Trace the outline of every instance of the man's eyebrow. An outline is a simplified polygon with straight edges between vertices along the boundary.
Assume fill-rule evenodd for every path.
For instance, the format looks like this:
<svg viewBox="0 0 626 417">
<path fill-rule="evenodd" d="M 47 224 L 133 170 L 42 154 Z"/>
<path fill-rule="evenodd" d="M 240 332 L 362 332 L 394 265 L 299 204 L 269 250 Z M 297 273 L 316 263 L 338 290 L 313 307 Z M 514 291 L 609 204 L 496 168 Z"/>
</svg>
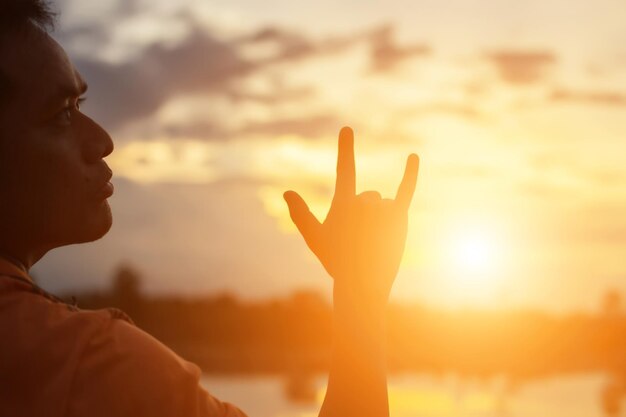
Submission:
<svg viewBox="0 0 626 417">
<path fill-rule="evenodd" d="M 56 96 L 62 98 L 73 97 L 77 97 L 83 94 L 87 91 L 88 87 L 86 82 L 79 77 L 77 85 L 66 85 L 61 87 L 58 92 Z"/>
<path fill-rule="evenodd" d="M 87 83 L 80 78 L 78 78 L 78 85 L 66 84 L 59 87 L 50 97 L 48 101 L 49 105 L 53 105 L 68 98 L 79 97 L 87 91 L 88 87 Z"/>
<path fill-rule="evenodd" d="M 80 74 L 77 73 L 76 75 L 78 83 L 78 86 L 79 96 L 84 94 L 87 90 L 88 89 L 88 85 L 80 75 Z"/>
</svg>

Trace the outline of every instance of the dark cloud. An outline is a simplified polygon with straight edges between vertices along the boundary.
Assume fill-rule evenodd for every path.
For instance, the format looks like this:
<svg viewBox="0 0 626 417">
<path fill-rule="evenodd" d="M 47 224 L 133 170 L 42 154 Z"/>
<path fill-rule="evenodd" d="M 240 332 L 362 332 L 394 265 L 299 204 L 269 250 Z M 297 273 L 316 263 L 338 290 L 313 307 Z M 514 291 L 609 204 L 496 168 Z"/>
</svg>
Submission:
<svg viewBox="0 0 626 417">
<path fill-rule="evenodd" d="M 110 41 L 110 34 L 102 27 L 95 27 L 84 24 L 80 24 L 66 28 L 61 32 L 55 34 L 55 39 L 62 45 L 71 49 L 77 41 L 82 43 L 91 45 L 95 47 L 103 46 Z"/>
<path fill-rule="evenodd" d="M 586 104 L 593 104 L 613 106 L 626 106 L 626 93 L 614 91 L 596 91 L 590 90 L 586 91 L 565 89 L 555 89 L 550 96 L 550 100 L 556 102 L 568 102 Z"/>
<path fill-rule="evenodd" d="M 89 95 L 94 97 L 87 108 L 105 127 L 114 130 L 129 121 L 150 115 L 171 97 L 183 93 L 219 90 L 232 79 L 252 70 L 254 65 L 239 58 L 231 46 L 210 36 L 204 32 L 196 30 L 183 42 L 173 47 L 169 47 L 158 44 L 148 48 L 138 57 L 127 63 L 116 65 L 90 59 L 80 58 L 75 60 L 75 65 L 90 85 Z"/>
<path fill-rule="evenodd" d="M 385 26 L 376 30 L 369 35 L 369 39 L 371 47 L 371 69 L 375 72 L 386 72 L 393 69 L 402 61 L 412 57 L 419 57 L 431 54 L 431 49 L 428 45 L 421 44 L 405 46 L 401 46 L 397 45 L 394 39 L 394 28 L 391 26 Z"/>
<path fill-rule="evenodd" d="M 170 98 L 186 93 L 220 93 L 234 100 L 246 99 L 274 103 L 280 100 L 299 98 L 311 93 L 311 89 L 289 90 L 280 90 L 275 94 L 259 95 L 242 91 L 236 84 L 237 79 L 270 64 L 298 59 L 308 55 L 328 52 L 346 45 L 333 40 L 316 46 L 300 37 L 276 30 L 267 30 L 250 38 L 232 42 L 220 40 L 197 28 L 180 44 L 172 46 L 156 44 L 149 47 L 131 61 L 120 64 L 112 64 L 88 57 L 75 58 L 75 65 L 90 85 L 89 96 L 93 97 L 86 105 L 85 109 L 107 128 L 114 131 L 130 121 L 149 116 Z M 237 51 L 237 46 L 244 42 L 255 42 L 261 39 L 274 39 L 280 42 L 280 53 L 270 59 L 255 61 L 243 59 Z M 85 28 L 69 31 L 76 36 L 81 36 Z"/>
<path fill-rule="evenodd" d="M 239 45 L 254 44 L 265 42 L 273 42 L 279 46 L 279 52 L 275 56 L 268 59 L 268 62 L 291 60 L 298 59 L 314 53 L 319 53 L 324 49 L 322 45 L 318 45 L 302 36 L 295 33 L 278 29 L 273 27 L 264 28 L 240 39 L 236 42 Z"/>
<path fill-rule="evenodd" d="M 147 118 L 169 100 L 179 95 L 208 93 L 220 95 L 234 101 L 250 100 L 272 105 L 280 102 L 297 100 L 311 95 L 313 91 L 305 86 L 299 89 L 287 89 L 277 82 L 275 92 L 264 94 L 251 93 L 237 81 L 243 77 L 272 65 L 304 59 L 314 56 L 337 53 L 362 42 L 371 45 L 371 66 L 377 72 L 391 71 L 399 62 L 410 57 L 428 54 L 430 50 L 424 45 L 399 47 L 393 40 L 393 27 L 387 26 L 342 37 L 332 37 L 319 41 L 313 41 L 300 34 L 269 27 L 235 39 L 225 40 L 197 26 L 187 17 L 193 29 L 186 38 L 175 45 L 153 44 L 124 63 L 107 63 L 91 55 L 75 57 L 74 63 L 89 84 L 89 100 L 85 106 L 85 111 L 114 134 L 130 122 Z M 318 135 L 337 128 L 336 120 L 326 115 L 314 115 L 298 120 L 278 120 L 266 123 L 251 124 L 244 129 L 246 134 L 257 128 L 259 133 L 278 134 L 289 132 L 309 137 Z M 69 44 L 76 41 L 96 45 L 103 45 L 110 41 L 104 28 L 75 25 L 61 34 L 60 40 Z M 244 132 L 225 132 L 217 120 L 189 126 L 166 126 L 167 131 L 176 136 L 187 132 L 203 133 L 202 138 L 224 138 L 231 134 Z M 275 42 L 278 50 L 273 56 L 256 59 L 246 58 L 240 52 L 241 46 L 252 45 L 262 42 Z"/>
<path fill-rule="evenodd" d="M 241 38 L 236 42 L 241 45 L 252 44 L 263 42 L 275 42 L 279 47 L 279 52 L 273 57 L 269 58 L 264 62 L 269 63 L 277 61 L 283 61 L 296 60 L 313 55 L 321 55 L 341 52 L 347 48 L 363 42 L 371 44 L 373 66 L 383 69 L 390 69 L 395 63 L 412 55 L 424 55 L 429 53 L 430 49 L 422 45 L 416 46 L 398 47 L 393 40 L 393 27 L 387 25 L 353 34 L 340 37 L 331 37 L 318 41 L 312 41 L 297 33 L 274 28 L 264 28 L 250 35 Z"/>
<path fill-rule="evenodd" d="M 495 65 L 502 79 L 513 84 L 529 84 L 541 80 L 544 76 L 547 69 L 557 61 L 556 57 L 553 53 L 545 51 L 510 51 L 504 50 L 487 54 L 487 59 Z"/>
</svg>

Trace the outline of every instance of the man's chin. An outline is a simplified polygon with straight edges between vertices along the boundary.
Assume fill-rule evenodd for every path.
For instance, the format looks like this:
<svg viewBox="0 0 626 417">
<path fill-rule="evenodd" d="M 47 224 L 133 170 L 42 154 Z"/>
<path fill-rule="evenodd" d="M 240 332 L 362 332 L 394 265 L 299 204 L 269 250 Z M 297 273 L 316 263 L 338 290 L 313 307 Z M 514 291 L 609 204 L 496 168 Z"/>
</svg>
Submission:
<svg viewBox="0 0 626 417">
<path fill-rule="evenodd" d="M 99 213 L 98 221 L 94 228 L 94 238 L 88 241 L 98 240 L 107 234 L 111 228 L 113 222 L 111 209 L 107 201 L 105 200 L 102 206 L 102 213 Z"/>
<path fill-rule="evenodd" d="M 99 208 L 98 212 L 91 215 L 82 224 L 76 232 L 68 244 L 86 243 L 98 240 L 106 235 L 112 227 L 112 215 L 110 207 L 106 199 Z"/>
</svg>

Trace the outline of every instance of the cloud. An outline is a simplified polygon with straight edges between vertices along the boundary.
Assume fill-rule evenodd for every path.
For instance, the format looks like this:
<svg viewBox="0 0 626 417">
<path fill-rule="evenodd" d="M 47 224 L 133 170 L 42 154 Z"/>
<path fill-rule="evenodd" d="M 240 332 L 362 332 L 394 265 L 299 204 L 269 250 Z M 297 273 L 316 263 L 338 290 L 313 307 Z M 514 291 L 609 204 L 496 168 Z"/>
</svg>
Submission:
<svg viewBox="0 0 626 417">
<path fill-rule="evenodd" d="M 580 241 L 589 242 L 599 242 L 614 245 L 618 247 L 622 247 L 626 245 L 626 222 L 623 215 L 626 205 L 626 201 L 622 200 L 611 200 L 602 202 L 603 204 L 592 203 L 583 207 L 577 212 L 574 215 L 580 218 L 587 219 L 595 219 L 595 222 L 578 222 L 572 237 Z"/>
<path fill-rule="evenodd" d="M 364 39 L 360 37 L 332 38 L 315 44 L 301 36 L 272 28 L 263 30 L 233 41 L 223 40 L 197 27 L 182 41 L 173 45 L 157 43 L 146 48 L 137 56 L 124 63 L 104 62 L 92 56 L 83 56 L 75 59 L 75 65 L 89 84 L 89 95 L 92 99 L 86 105 L 85 109 L 106 128 L 115 131 L 131 121 L 150 116 L 171 98 L 185 94 L 219 93 L 233 100 L 251 100 L 272 104 L 282 100 L 299 99 L 312 93 L 305 87 L 293 90 L 280 90 L 275 94 L 261 94 L 248 92 L 237 85 L 237 80 L 273 64 L 294 61 L 309 56 L 336 52 Z M 276 54 L 260 59 L 248 59 L 240 53 L 242 46 L 260 42 L 277 42 Z M 83 36 L 84 28 L 72 33 Z M 99 32 L 94 29 L 94 37 Z M 276 125 L 285 124 L 278 121 Z"/>
<path fill-rule="evenodd" d="M 266 62 L 272 62 L 298 59 L 314 53 L 319 53 L 323 51 L 322 45 L 318 45 L 298 34 L 273 27 L 268 27 L 259 30 L 236 41 L 237 45 L 242 46 L 269 43 L 276 45 L 277 53 L 267 59 Z"/>
<path fill-rule="evenodd" d="M 313 138 L 336 133 L 342 126 L 341 121 L 333 115 L 319 115 L 315 116 L 296 118 L 277 119 L 266 122 L 261 122 L 251 123 L 242 129 L 239 133 L 253 133 L 273 136 L 289 134 L 297 135 L 306 138 Z"/>
<path fill-rule="evenodd" d="M 131 120 L 149 116 L 171 97 L 181 93 L 219 90 L 232 79 L 252 70 L 253 64 L 240 59 L 230 44 L 215 38 L 200 30 L 196 30 L 180 44 L 170 47 L 158 44 L 148 48 L 137 58 L 123 64 L 112 64 L 81 57 L 75 61 L 75 65 L 90 85 L 89 95 L 93 97 L 87 108 L 105 127 L 114 130 Z"/>
<path fill-rule="evenodd" d="M 446 177 L 459 178 L 459 177 L 464 179 L 471 178 L 483 179 L 492 176 L 496 176 L 497 172 L 492 169 L 486 167 L 481 165 L 470 165 L 462 166 L 458 165 L 456 166 L 451 166 L 445 167 L 438 169 L 438 173 Z"/>
<path fill-rule="evenodd" d="M 106 62 L 90 54 L 81 54 L 75 61 L 76 66 L 90 86 L 85 111 L 114 133 L 131 122 L 149 118 L 170 99 L 187 94 L 217 94 L 234 103 L 241 101 L 254 101 L 268 106 L 287 101 L 299 100 L 311 96 L 314 90 L 304 85 L 298 88 L 276 85 L 274 89 L 261 93 L 249 90 L 241 81 L 277 64 L 283 64 L 327 54 L 334 54 L 364 42 L 371 47 L 371 68 L 378 72 L 390 71 L 403 60 L 430 53 L 430 49 L 423 45 L 398 46 L 393 40 L 393 27 L 385 26 L 342 37 L 330 37 L 315 42 L 300 34 L 273 27 L 264 28 L 239 37 L 224 39 L 190 22 L 191 28 L 188 35 L 178 42 L 171 44 L 154 42 L 123 62 Z M 190 133 L 199 134 L 208 139 L 225 138 L 240 133 L 252 133 L 255 128 L 258 133 L 275 134 L 286 133 L 288 129 L 307 137 L 316 136 L 336 129 L 337 123 L 330 115 L 311 115 L 249 124 L 240 131 L 229 130 L 215 121 L 208 123 L 192 123 L 188 126 L 164 126 L 162 133 L 178 136 Z M 101 29 L 76 26 L 61 37 L 69 42 L 74 38 L 94 38 L 100 44 L 107 41 Z M 254 51 L 251 55 L 245 51 Z"/>
<path fill-rule="evenodd" d="M 484 118 L 484 114 L 474 105 L 465 103 L 459 103 L 442 101 L 440 102 L 434 102 L 420 106 L 417 106 L 408 113 L 413 116 L 422 116 L 434 114 L 442 114 L 472 120 L 480 120 Z"/>
<path fill-rule="evenodd" d="M 554 198 L 558 196 L 580 197 L 583 192 L 589 192 L 589 187 L 593 190 L 603 190 L 605 195 L 611 194 L 610 188 L 619 193 L 626 179 L 626 173 L 616 167 L 610 167 L 603 163 L 599 163 L 592 158 L 581 158 L 568 156 L 561 152 L 546 152 L 534 155 L 528 158 L 529 167 L 537 174 L 533 179 L 526 179 L 520 186 L 521 192 L 540 197 Z"/>
<path fill-rule="evenodd" d="M 405 46 L 401 46 L 397 45 L 394 39 L 394 30 L 393 26 L 388 25 L 376 30 L 375 30 L 368 36 L 371 48 L 371 69 L 375 72 L 386 72 L 395 68 L 400 62 L 413 57 L 421 57 L 431 54 L 431 48 L 424 44 L 420 44 Z"/>
<path fill-rule="evenodd" d="M 187 122 L 179 124 L 167 124 L 156 126 L 156 132 L 142 131 L 147 138 L 156 134 L 161 134 L 166 136 L 169 138 L 201 138 L 205 140 L 218 141 L 232 139 L 233 133 L 216 122 L 202 121 L 195 122 Z"/>
<path fill-rule="evenodd" d="M 555 89 L 550 96 L 550 100 L 554 102 L 568 102 L 586 104 L 592 104 L 612 106 L 626 106 L 626 93 L 616 91 L 596 90 L 587 90 Z"/>
<path fill-rule="evenodd" d="M 543 78 L 547 69 L 557 61 L 556 57 L 553 53 L 545 51 L 525 51 L 503 50 L 488 54 L 487 58 L 497 69 L 501 78 L 507 82 L 514 84 L 528 84 L 538 81 Z"/>
<path fill-rule="evenodd" d="M 269 121 L 257 122 L 250 122 L 238 129 L 225 129 L 217 123 L 203 121 L 164 125 L 158 128 L 160 132 L 171 138 L 187 138 L 191 137 L 212 140 L 223 141 L 250 135 L 278 136 L 283 135 L 296 135 L 304 139 L 317 138 L 325 135 L 334 134 L 342 127 L 340 119 L 330 114 L 320 114 L 307 116 L 287 118 L 275 118 Z"/>
<path fill-rule="evenodd" d="M 274 105 L 281 102 L 299 100 L 311 97 L 314 92 L 313 88 L 306 87 L 296 88 L 286 88 L 280 85 L 275 85 L 274 90 L 270 93 L 260 93 L 244 91 L 233 88 L 227 90 L 228 97 L 235 102 L 246 101 L 251 101 L 269 105 Z"/>
<path fill-rule="evenodd" d="M 566 187 L 561 184 L 556 184 L 543 179 L 539 180 L 526 180 L 519 182 L 516 186 L 516 190 L 520 193 L 526 196 L 530 196 L 549 201 L 556 199 L 560 199 L 564 201 L 570 198 L 576 194 L 576 191 Z"/>
</svg>

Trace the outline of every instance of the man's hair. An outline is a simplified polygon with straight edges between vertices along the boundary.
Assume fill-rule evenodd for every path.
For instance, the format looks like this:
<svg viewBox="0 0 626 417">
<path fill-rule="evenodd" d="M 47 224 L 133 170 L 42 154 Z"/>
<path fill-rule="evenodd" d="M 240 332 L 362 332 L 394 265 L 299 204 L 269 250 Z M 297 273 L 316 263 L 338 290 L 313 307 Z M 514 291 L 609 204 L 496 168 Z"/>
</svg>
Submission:
<svg viewBox="0 0 626 417">
<path fill-rule="evenodd" d="M 56 15 L 52 10 L 47 0 L 0 0 L 0 44 L 7 42 L 11 42 L 10 38 L 19 34 L 20 31 L 30 26 L 28 25 L 34 25 L 44 32 L 53 29 Z M 0 109 L 10 94 L 12 87 L 11 80 L 0 70 Z"/>
<path fill-rule="evenodd" d="M 46 31 L 53 28 L 56 14 L 52 10 L 47 0 L 3 0 L 0 3 L 0 36 L 3 36 L 10 32 L 29 24 L 33 24 Z"/>
</svg>

